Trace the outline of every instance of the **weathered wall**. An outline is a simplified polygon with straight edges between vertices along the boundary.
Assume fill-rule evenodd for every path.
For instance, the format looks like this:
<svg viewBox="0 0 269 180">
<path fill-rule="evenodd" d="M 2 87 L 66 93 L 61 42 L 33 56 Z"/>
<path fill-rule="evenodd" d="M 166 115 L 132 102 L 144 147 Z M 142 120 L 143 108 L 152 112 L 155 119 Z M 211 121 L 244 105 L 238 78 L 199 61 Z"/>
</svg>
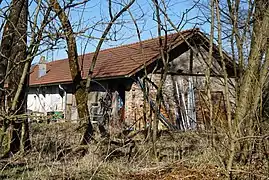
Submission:
<svg viewBox="0 0 269 180">
<path fill-rule="evenodd" d="M 167 119 L 174 123 L 176 118 L 179 114 L 180 109 L 179 106 L 179 94 L 184 98 L 185 105 L 187 109 L 187 95 L 190 91 L 190 81 L 192 86 L 191 90 L 194 90 L 196 94 L 194 98 L 195 105 L 197 105 L 196 101 L 199 99 L 197 92 L 204 90 L 205 80 L 204 74 L 207 66 L 204 60 L 207 58 L 205 50 L 202 49 L 192 54 L 192 56 L 190 50 L 184 53 L 170 62 L 169 72 L 175 72 L 169 74 L 163 87 L 163 96 L 165 102 L 161 109 L 161 111 Z M 132 125 L 137 121 L 135 125 L 136 128 L 141 128 L 145 126 L 143 119 L 143 93 L 138 84 L 134 83 L 132 84 L 133 79 L 129 78 L 122 79 L 106 80 L 99 82 L 92 83 L 91 91 L 89 96 L 88 105 L 91 110 L 91 103 L 99 103 L 100 97 L 104 97 L 108 88 L 113 92 L 119 92 L 120 96 L 125 97 L 125 121 L 128 125 Z M 61 92 L 58 85 L 38 88 L 31 88 L 28 98 L 27 104 L 29 109 L 33 111 L 43 112 L 45 113 L 49 111 L 63 111 L 67 120 L 77 120 L 78 117 L 75 98 L 73 94 L 72 86 L 70 85 L 64 85 L 64 89 L 67 90 L 67 94 L 61 94 Z M 218 91 L 223 92 L 223 78 L 211 77 L 212 91 Z M 160 75 L 158 72 L 148 75 L 148 78 L 157 85 L 159 85 Z M 212 72 L 215 72 L 216 76 L 221 75 L 221 69 L 219 64 L 214 58 Z M 148 82 L 149 92 L 151 99 L 155 100 L 156 89 Z M 147 123 L 150 123 L 151 111 L 147 102 Z M 190 63 L 190 59 L 193 59 L 193 63 L 191 67 Z M 231 92 L 233 92 L 233 88 L 231 85 L 230 88 Z M 181 75 L 173 75 L 171 74 L 181 73 Z M 114 103 L 113 107 L 117 107 L 116 103 Z M 197 114 L 201 114 L 197 109 Z"/>
<path fill-rule="evenodd" d="M 37 114 L 42 114 L 45 116 L 49 112 L 55 111 L 59 111 L 63 113 L 66 120 L 78 121 L 78 115 L 76 101 L 74 94 L 74 90 L 71 84 L 64 84 L 60 86 L 58 85 L 51 85 L 39 87 L 31 87 L 28 96 L 27 106 L 28 110 L 35 112 Z M 88 107 L 90 112 L 93 105 L 96 106 L 96 104 L 100 106 L 100 98 L 105 98 L 105 97 L 109 88 L 111 92 L 110 97 L 112 101 L 112 115 L 117 116 L 117 110 L 119 110 L 118 106 L 120 106 L 117 100 L 121 94 L 123 89 L 125 89 L 125 85 L 129 83 L 123 83 L 126 81 L 116 80 L 108 81 L 104 81 L 98 82 L 94 81 L 91 85 L 91 91 L 88 98 Z"/>
<path fill-rule="evenodd" d="M 195 113 L 197 117 L 197 120 L 201 121 L 201 114 L 199 110 L 200 103 L 201 99 L 199 91 L 205 91 L 205 79 L 204 75 L 207 66 L 204 60 L 205 56 L 203 53 L 206 51 L 201 50 L 201 53 L 193 56 L 193 62 L 192 69 L 190 69 L 190 50 L 175 59 L 170 63 L 170 67 L 169 71 L 174 72 L 178 72 L 186 74 L 184 75 L 168 75 L 166 79 L 165 83 L 163 87 L 163 95 L 165 103 L 161 110 L 167 119 L 175 124 L 175 120 L 177 115 L 179 115 L 180 107 L 180 100 L 179 96 L 184 97 L 185 105 L 187 111 L 192 111 L 188 107 L 187 94 L 190 93 L 190 81 L 193 88 L 195 94 L 194 99 L 194 106 L 197 106 Z M 126 122 L 130 125 L 136 123 L 135 128 L 140 128 L 144 126 L 143 119 L 143 93 L 138 84 L 134 83 L 132 86 L 130 91 L 126 91 L 125 116 Z M 211 89 L 213 93 L 220 92 L 224 92 L 224 87 L 223 78 L 219 77 L 211 77 Z M 161 74 L 149 74 L 148 78 L 157 85 L 159 85 L 160 79 Z M 221 75 L 221 69 L 219 64 L 214 58 L 213 63 L 213 67 L 212 71 L 216 73 L 215 75 Z M 150 96 L 154 101 L 156 97 L 156 89 L 150 84 L 148 84 L 150 91 Z M 230 78 L 231 83 L 229 86 L 231 91 L 230 95 L 232 102 L 234 98 L 233 96 L 234 90 L 232 85 L 234 79 Z M 150 121 L 149 112 L 147 115 L 147 120 Z M 147 105 L 147 112 L 149 111 L 149 107 Z M 190 77 L 189 74 L 194 74 Z"/>
<path fill-rule="evenodd" d="M 94 81 L 91 85 L 91 91 L 89 92 L 88 101 L 88 106 L 90 114 L 90 116 L 93 111 L 97 110 L 100 115 L 102 113 L 101 108 L 100 99 L 103 98 L 104 100 L 107 95 L 107 93 L 112 104 L 112 112 L 111 112 L 113 116 L 117 116 L 118 114 L 117 110 L 119 110 L 118 105 L 119 105 L 117 99 L 119 98 L 119 94 L 121 90 L 121 88 L 125 88 L 124 85 L 124 81 L 121 85 L 121 81 L 115 80 L 106 80 L 104 81 L 98 82 Z M 78 120 L 78 116 L 77 112 L 75 96 L 70 93 L 67 97 L 67 117 L 66 119 L 74 120 Z M 91 108 L 94 107 L 94 110 Z"/>
<path fill-rule="evenodd" d="M 47 112 L 55 111 L 59 111 L 63 112 L 65 108 L 64 103 L 65 105 L 65 97 L 64 93 L 59 92 L 61 91 L 58 86 L 47 86 L 49 87 L 44 87 L 30 88 L 27 101 L 27 109 L 32 111 L 35 112 L 43 113 L 46 115 Z"/>
<path fill-rule="evenodd" d="M 76 121 L 78 117 L 78 114 L 76 106 L 75 95 L 71 93 L 67 93 L 66 105 L 65 118 L 67 120 L 72 120 Z"/>
</svg>

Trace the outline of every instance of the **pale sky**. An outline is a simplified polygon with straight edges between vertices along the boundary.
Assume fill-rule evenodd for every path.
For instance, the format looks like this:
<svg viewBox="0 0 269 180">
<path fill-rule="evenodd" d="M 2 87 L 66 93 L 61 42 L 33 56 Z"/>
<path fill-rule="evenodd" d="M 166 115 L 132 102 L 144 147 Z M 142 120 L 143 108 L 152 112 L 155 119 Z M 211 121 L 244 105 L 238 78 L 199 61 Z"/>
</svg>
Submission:
<svg viewBox="0 0 269 180">
<path fill-rule="evenodd" d="M 105 0 L 91 0 L 85 7 L 81 6 L 78 8 L 73 8 L 69 15 L 71 21 L 75 31 L 80 31 L 87 28 L 92 26 L 102 19 L 106 19 L 106 22 L 108 22 L 108 2 Z M 151 0 L 137 0 L 130 9 L 134 17 L 139 19 L 137 22 L 141 33 L 142 41 L 157 36 L 157 30 L 156 23 L 153 19 L 153 9 Z M 110 32 L 113 34 L 113 40 L 107 41 L 102 45 L 102 49 L 113 47 L 125 44 L 129 44 L 138 41 L 136 30 L 128 12 L 125 12 L 121 19 L 119 18 L 118 22 L 124 21 L 123 26 L 119 25 L 114 25 Z M 98 39 L 101 35 L 102 31 L 105 27 L 105 25 L 98 25 L 94 31 L 92 28 L 85 32 L 83 36 L 77 36 L 77 48 L 79 54 L 93 52 L 98 42 L 98 40 L 86 37 L 88 36 L 92 36 Z M 195 3 L 191 0 L 170 0 L 168 4 L 167 11 L 170 17 L 176 25 L 178 24 L 182 18 L 182 14 L 192 7 Z M 199 25 L 196 23 L 200 23 L 200 20 L 194 17 L 201 14 L 198 10 L 194 8 L 185 15 L 185 19 L 183 21 L 184 26 L 180 26 L 181 30 L 197 27 L 201 28 L 202 31 L 207 31 L 207 25 Z M 67 54 L 64 48 L 60 50 L 49 51 L 43 54 L 46 56 L 49 61 L 53 60 L 57 60 L 67 58 Z M 112 32 L 117 31 L 116 35 Z M 187 19 L 188 23 L 184 24 Z M 40 59 L 37 56 L 36 60 Z M 172 31 L 169 33 L 173 33 Z M 119 8 L 115 9 L 118 10 Z"/>
<path fill-rule="evenodd" d="M 78 53 L 80 54 L 93 52 L 99 40 L 91 38 L 93 37 L 98 38 L 99 39 L 106 25 L 103 23 L 109 21 L 108 2 L 107 0 L 91 0 L 85 5 L 81 5 L 72 9 L 69 13 L 69 17 L 75 32 L 79 32 L 84 31 L 84 33 L 80 33 L 80 35 L 76 37 Z M 137 21 L 141 34 L 142 41 L 157 36 L 157 30 L 156 21 L 153 20 L 154 14 L 153 4 L 151 0 L 136 0 L 130 9 L 130 10 Z M 112 36 L 110 36 L 111 40 L 107 41 L 102 45 L 102 49 L 133 43 L 138 41 L 136 30 L 133 22 L 128 12 L 125 12 L 122 17 L 118 19 L 117 24 L 112 27 L 111 31 Z M 172 21 L 177 24 L 181 21 L 183 13 L 194 6 L 194 0 L 166 0 L 167 6 L 167 12 Z M 198 16 L 202 16 L 203 14 L 198 8 L 194 8 L 186 14 L 182 24 L 179 28 L 183 30 L 197 27 L 201 29 L 201 31 L 208 33 L 208 24 L 201 24 L 203 20 L 194 17 Z M 65 45 L 65 40 L 55 46 L 61 49 L 58 50 L 48 51 L 42 54 L 45 56 L 47 61 L 53 61 L 65 58 L 67 58 L 67 55 Z M 35 1 L 29 1 L 29 10 L 30 18 L 32 18 L 36 6 Z M 115 3 L 124 2 L 128 0 L 114 0 L 112 5 L 114 13 L 119 10 L 121 6 Z M 0 9 L 0 23 L 2 24 L 3 7 L 11 2 L 8 0 L 2 2 Z M 41 56 L 37 56 L 34 61 L 34 63 L 38 62 Z M 53 24 L 59 24 L 58 20 L 54 20 Z M 63 6 L 63 2 L 70 2 L 66 0 L 60 1 Z M 41 49 L 47 49 L 47 46 L 42 46 Z M 96 23 L 100 23 L 98 25 L 94 26 Z M 72 2 L 79 2 L 78 0 Z M 168 33 L 174 33 L 172 31 Z M 115 31 L 118 33 L 113 33 Z"/>
</svg>

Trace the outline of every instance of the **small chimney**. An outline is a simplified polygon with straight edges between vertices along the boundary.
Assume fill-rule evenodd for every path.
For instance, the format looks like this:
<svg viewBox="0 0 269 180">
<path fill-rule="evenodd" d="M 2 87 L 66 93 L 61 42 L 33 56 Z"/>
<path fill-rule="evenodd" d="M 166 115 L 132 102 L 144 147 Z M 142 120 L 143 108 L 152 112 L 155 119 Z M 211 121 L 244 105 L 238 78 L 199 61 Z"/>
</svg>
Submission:
<svg viewBox="0 0 269 180">
<path fill-rule="evenodd" d="M 39 78 L 45 75 L 47 70 L 46 67 L 46 63 L 45 56 L 41 56 L 38 66 L 39 70 L 38 68 L 38 78 Z"/>
</svg>

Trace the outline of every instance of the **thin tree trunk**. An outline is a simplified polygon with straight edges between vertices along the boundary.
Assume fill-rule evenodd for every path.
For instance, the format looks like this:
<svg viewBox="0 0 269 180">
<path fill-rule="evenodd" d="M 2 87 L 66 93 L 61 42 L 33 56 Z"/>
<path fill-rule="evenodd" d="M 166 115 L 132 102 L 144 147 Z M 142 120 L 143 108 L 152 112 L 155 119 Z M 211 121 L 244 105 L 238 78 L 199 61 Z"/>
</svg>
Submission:
<svg viewBox="0 0 269 180">
<path fill-rule="evenodd" d="M 93 56 L 90 68 L 88 72 L 87 82 L 86 83 L 86 87 L 87 93 L 90 92 L 90 85 L 92 78 L 94 68 L 100 51 L 102 45 L 106 37 L 115 21 L 126 11 L 128 10 L 135 1 L 136 0 L 132 0 L 126 5 L 114 16 L 112 16 L 111 9 L 111 0 L 109 0 L 110 7 L 109 10 L 111 18 L 111 19 L 104 31 L 98 43 Z"/>
<path fill-rule="evenodd" d="M 146 79 L 148 75 L 145 63 L 144 63 L 144 73 L 143 84 L 144 89 L 143 92 L 143 114 L 144 130 L 148 132 L 145 133 L 145 141 L 147 141 L 150 136 L 151 129 L 151 125 L 148 126 L 147 121 L 147 101 L 148 88 L 147 83 L 145 77 Z M 144 51 L 143 45 L 141 39 L 141 34 L 137 22 L 134 17 L 132 13 L 129 8 L 128 12 L 134 24 L 136 31 L 139 42 L 140 47 L 140 51 L 142 55 L 142 60 L 145 62 Z M 150 107 L 149 105 L 149 109 L 148 111 L 150 111 Z M 150 117 L 148 117 L 148 118 L 152 118 Z M 148 127 L 148 131 L 147 129 Z"/>
<path fill-rule="evenodd" d="M 160 82 L 157 89 L 156 98 L 156 104 L 152 126 L 153 130 L 152 138 L 153 146 L 153 152 L 156 159 L 157 157 L 157 145 L 156 147 L 157 140 L 159 117 L 160 113 L 161 103 L 162 89 L 166 79 L 168 70 L 169 55 L 167 53 L 167 31 L 165 31 L 165 36 L 164 43 L 161 37 L 162 24 L 161 20 L 160 9 L 159 5 L 158 0 L 153 0 L 154 5 L 155 7 L 157 22 L 158 31 L 159 45 L 160 57 L 164 66 L 161 75 Z M 166 26 L 166 25 L 167 24 L 163 25 Z"/>
<path fill-rule="evenodd" d="M 229 176 L 231 177 L 233 162 L 235 154 L 235 146 L 236 146 L 233 123 L 232 124 L 232 120 L 231 111 L 232 113 L 231 106 L 230 97 L 229 93 L 228 80 L 228 76 L 226 68 L 226 63 L 225 65 L 222 47 L 222 28 L 221 24 L 220 15 L 219 5 L 217 1 L 216 2 L 216 15 L 217 19 L 218 39 L 218 45 L 219 49 L 220 57 L 224 79 L 224 90 L 225 102 L 227 106 L 227 110 L 228 128 L 228 132 L 230 143 L 230 147 L 229 157 L 227 163 L 227 176 Z"/>
<path fill-rule="evenodd" d="M 93 72 L 101 47 L 106 37 L 115 21 L 126 11 L 128 10 L 135 1 L 136 0 L 132 0 L 126 5 L 117 13 L 116 13 L 114 17 L 112 14 L 111 0 L 109 0 L 109 11 L 111 20 L 110 21 L 104 31 L 98 43 L 95 51 L 91 62 L 90 69 L 89 68 L 86 84 L 86 90 L 87 98 L 90 92 L 90 85 L 92 80 Z M 107 134 L 106 130 L 105 129 L 101 124 L 99 127 L 100 132 L 103 134 Z M 88 139 L 88 133 L 85 133 L 84 135 L 84 139 Z M 92 126 L 91 125 L 91 124 L 90 119 L 87 126 Z M 86 129 L 91 128 L 89 127 Z"/>
<path fill-rule="evenodd" d="M 213 49 L 214 28 L 214 24 L 215 16 L 214 18 L 215 13 L 214 8 L 214 0 L 211 0 L 211 25 L 210 34 L 209 51 L 209 55 L 207 64 L 208 64 L 207 68 L 206 69 L 205 77 L 206 81 L 205 85 L 206 87 L 207 101 L 209 109 L 209 113 L 210 113 L 209 117 L 211 134 L 212 145 L 214 146 L 215 142 L 214 141 L 214 131 L 213 114 L 213 109 L 211 93 L 211 78 L 210 78 L 212 67 Z"/>
</svg>

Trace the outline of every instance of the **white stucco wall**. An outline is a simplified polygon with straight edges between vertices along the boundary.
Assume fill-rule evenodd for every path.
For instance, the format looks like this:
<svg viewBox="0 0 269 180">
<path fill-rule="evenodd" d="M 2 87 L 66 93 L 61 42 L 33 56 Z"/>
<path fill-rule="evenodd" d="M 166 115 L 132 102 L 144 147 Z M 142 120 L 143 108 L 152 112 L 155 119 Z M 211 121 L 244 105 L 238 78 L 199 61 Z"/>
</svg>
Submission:
<svg viewBox="0 0 269 180">
<path fill-rule="evenodd" d="M 27 104 L 27 109 L 32 111 L 34 112 L 45 113 L 53 111 L 60 111 L 64 112 L 65 108 L 65 94 L 63 93 L 62 97 L 59 92 L 59 90 L 57 86 L 53 87 L 50 88 L 52 89 L 46 90 L 46 89 L 41 92 L 36 91 L 32 92 L 30 91 L 28 95 Z"/>
</svg>

